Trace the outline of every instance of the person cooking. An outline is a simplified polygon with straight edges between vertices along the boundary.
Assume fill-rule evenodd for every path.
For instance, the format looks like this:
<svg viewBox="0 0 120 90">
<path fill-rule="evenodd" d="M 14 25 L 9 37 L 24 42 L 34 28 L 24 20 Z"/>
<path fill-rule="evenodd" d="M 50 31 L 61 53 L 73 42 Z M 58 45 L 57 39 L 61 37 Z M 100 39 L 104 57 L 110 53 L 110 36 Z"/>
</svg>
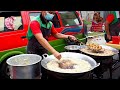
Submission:
<svg viewBox="0 0 120 90">
<path fill-rule="evenodd" d="M 105 32 L 106 30 L 105 38 L 106 42 L 112 41 L 111 40 L 113 35 L 114 36 L 118 36 L 120 31 L 120 22 L 116 14 L 116 11 L 109 11 L 106 18 L 105 25 Z"/>
<path fill-rule="evenodd" d="M 29 28 L 27 34 L 28 42 L 27 49 L 27 53 L 30 54 L 37 54 L 41 56 L 49 51 L 50 52 L 59 60 L 61 59 L 61 54 L 57 51 L 50 45 L 48 41 L 47 41 L 50 34 L 54 35 L 55 37 L 61 39 L 65 39 L 69 37 L 72 39 L 70 40 L 76 40 L 76 37 L 71 35 L 66 35 L 59 33 L 55 30 L 54 26 L 51 21 L 53 19 L 54 15 L 55 14 L 52 14 L 47 11 L 41 11 L 41 12 L 40 16 L 38 16 L 33 20 L 30 22 Z"/>
</svg>

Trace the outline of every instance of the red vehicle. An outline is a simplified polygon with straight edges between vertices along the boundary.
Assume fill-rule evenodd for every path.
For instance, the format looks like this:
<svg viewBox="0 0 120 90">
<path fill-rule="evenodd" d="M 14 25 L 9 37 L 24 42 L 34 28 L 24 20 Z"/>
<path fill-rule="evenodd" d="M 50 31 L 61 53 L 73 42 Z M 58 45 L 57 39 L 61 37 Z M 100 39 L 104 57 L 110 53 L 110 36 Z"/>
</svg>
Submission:
<svg viewBox="0 0 120 90">
<path fill-rule="evenodd" d="M 29 23 L 35 16 L 40 15 L 41 11 L 4 11 L 0 11 L 0 73 L 1 77 L 7 77 L 9 78 L 8 72 L 8 65 L 6 64 L 6 60 L 10 57 L 14 56 L 15 55 L 26 53 L 26 49 L 27 41 L 26 34 L 28 29 Z M 77 11 L 55 11 L 55 16 L 52 21 L 57 31 L 64 34 L 70 34 L 78 36 L 80 38 L 84 37 L 83 36 L 83 24 L 80 13 Z M 65 46 L 64 40 L 55 38 L 51 35 L 49 38 L 49 41 L 52 46 L 60 52 L 64 50 L 64 46 Z M 14 23 L 14 30 L 9 30 L 5 25 L 5 19 L 11 16 L 14 16 L 15 18 L 13 25 Z"/>
</svg>

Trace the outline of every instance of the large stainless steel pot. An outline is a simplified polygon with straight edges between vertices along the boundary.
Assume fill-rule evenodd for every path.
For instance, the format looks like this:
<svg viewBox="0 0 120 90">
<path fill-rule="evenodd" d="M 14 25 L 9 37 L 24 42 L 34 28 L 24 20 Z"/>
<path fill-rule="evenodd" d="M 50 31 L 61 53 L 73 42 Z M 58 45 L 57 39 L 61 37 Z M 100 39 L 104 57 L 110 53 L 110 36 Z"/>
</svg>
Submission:
<svg viewBox="0 0 120 90">
<path fill-rule="evenodd" d="M 40 79 L 40 75 L 41 71 L 40 62 L 42 58 L 41 57 L 41 56 L 33 54 L 19 54 L 21 55 L 17 55 L 9 58 L 6 62 L 9 66 L 10 74 L 10 78 L 13 79 Z"/>
<path fill-rule="evenodd" d="M 46 70 L 47 74 L 53 77 L 61 79 L 70 79 L 68 78 L 73 79 L 83 77 L 85 75 L 91 72 L 92 70 L 100 65 L 100 63 L 98 63 L 92 58 L 86 55 L 78 53 L 70 52 L 62 52 L 61 54 L 63 58 L 74 58 L 76 61 L 76 59 L 85 60 L 89 62 L 92 68 L 88 71 L 84 72 L 72 73 L 66 73 L 68 72 L 64 73 L 61 72 L 57 71 L 59 72 L 52 71 L 47 68 L 47 63 L 50 61 L 55 59 L 56 58 L 52 55 L 48 56 L 41 61 L 41 63 L 42 67 Z"/>
</svg>

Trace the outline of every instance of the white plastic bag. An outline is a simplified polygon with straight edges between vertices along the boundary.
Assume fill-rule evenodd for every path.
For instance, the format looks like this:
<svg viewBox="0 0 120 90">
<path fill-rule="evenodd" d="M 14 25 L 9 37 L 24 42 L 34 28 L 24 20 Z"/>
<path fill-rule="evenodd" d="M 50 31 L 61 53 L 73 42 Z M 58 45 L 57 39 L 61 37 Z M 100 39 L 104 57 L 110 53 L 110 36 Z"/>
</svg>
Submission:
<svg viewBox="0 0 120 90">
<path fill-rule="evenodd" d="M 105 45 L 106 43 L 106 41 L 103 35 L 98 36 L 88 37 L 87 42 L 88 43 L 94 43 L 102 45 Z"/>
</svg>

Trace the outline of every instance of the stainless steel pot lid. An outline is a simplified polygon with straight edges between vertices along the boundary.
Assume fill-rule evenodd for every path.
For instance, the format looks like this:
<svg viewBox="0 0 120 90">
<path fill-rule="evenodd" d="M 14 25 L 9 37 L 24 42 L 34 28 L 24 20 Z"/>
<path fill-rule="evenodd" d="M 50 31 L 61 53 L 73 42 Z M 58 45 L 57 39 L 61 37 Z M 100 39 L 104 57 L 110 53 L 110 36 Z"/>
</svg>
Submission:
<svg viewBox="0 0 120 90">
<path fill-rule="evenodd" d="M 21 55 L 16 55 L 12 57 L 11 57 L 5 62 L 9 65 L 14 66 L 25 66 L 35 64 L 41 61 L 42 57 L 38 55 L 34 54 L 19 54 Z"/>
</svg>

